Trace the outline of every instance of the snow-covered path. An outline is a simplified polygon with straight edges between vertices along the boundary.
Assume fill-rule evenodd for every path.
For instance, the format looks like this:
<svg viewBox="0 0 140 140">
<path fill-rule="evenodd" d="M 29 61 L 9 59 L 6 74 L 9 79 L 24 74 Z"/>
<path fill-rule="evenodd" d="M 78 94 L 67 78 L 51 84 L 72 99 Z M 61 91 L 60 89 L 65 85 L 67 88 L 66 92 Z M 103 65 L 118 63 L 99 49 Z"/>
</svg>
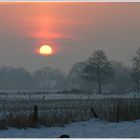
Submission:
<svg viewBox="0 0 140 140">
<path fill-rule="evenodd" d="M 0 133 L 0 137 L 4 138 L 5 137 L 13 137 L 22 138 L 20 137 L 27 138 L 53 138 L 58 138 L 60 135 L 65 134 L 69 135 L 72 138 L 87 138 L 106 137 L 110 137 L 114 138 L 119 137 L 133 138 L 140 137 L 140 120 L 139 120 L 128 122 L 113 123 L 109 122 L 92 119 L 84 122 L 80 122 L 74 123 L 67 125 L 64 127 L 53 127 L 49 128 L 45 127 L 42 127 L 38 129 L 34 128 L 22 129 L 9 128 L 8 130 L 1 130 Z"/>
</svg>

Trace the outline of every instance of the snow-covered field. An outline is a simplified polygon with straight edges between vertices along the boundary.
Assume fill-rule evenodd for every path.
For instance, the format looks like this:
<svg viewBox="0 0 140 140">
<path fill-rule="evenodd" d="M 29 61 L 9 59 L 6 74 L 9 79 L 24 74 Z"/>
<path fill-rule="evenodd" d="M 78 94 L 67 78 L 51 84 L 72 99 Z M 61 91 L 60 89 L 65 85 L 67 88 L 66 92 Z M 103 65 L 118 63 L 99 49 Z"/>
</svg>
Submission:
<svg viewBox="0 0 140 140">
<path fill-rule="evenodd" d="M 57 100 L 64 99 L 68 100 L 75 99 L 73 100 L 80 99 L 114 99 L 112 98 L 119 99 L 121 98 L 125 99 L 140 98 L 140 93 L 132 92 L 128 92 L 128 94 L 120 95 L 114 95 L 114 93 L 111 94 L 113 95 L 101 95 L 94 93 L 96 92 L 90 93 L 79 93 L 77 94 L 72 92 L 68 93 L 66 91 L 60 90 L 0 90 L 0 99 L 3 100 L 52 100 L 53 99 Z"/>
<path fill-rule="evenodd" d="M 7 130 L 1 130 L 0 133 L 0 137 L 3 138 L 8 137 L 13 138 L 11 137 L 18 138 L 58 138 L 60 135 L 65 134 L 69 135 L 72 138 L 98 138 L 96 137 L 105 138 L 136 138 L 140 137 L 140 132 L 139 134 L 140 128 L 140 120 L 133 121 L 129 122 L 125 122 L 115 123 L 97 120 L 96 119 L 92 119 L 84 122 L 80 122 L 74 123 L 67 125 L 64 127 L 49 127 L 51 128 L 43 127 L 43 126 L 37 129 L 37 128 L 20 129 L 10 128 Z"/>
<path fill-rule="evenodd" d="M 118 95 L 99 95 L 94 93 L 90 95 L 86 93 L 80 94 L 71 93 L 67 94 L 59 94 L 55 93 L 47 94 L 49 93 L 43 94 L 45 93 L 41 94 L 40 93 L 38 94 L 29 93 L 23 94 L 18 94 L 18 91 L 17 93 L 9 92 L 10 93 L 5 93 L 1 94 L 0 92 L 0 99 L 3 100 L 9 100 L 7 99 L 12 100 L 55 100 L 53 99 L 57 100 L 64 99 L 68 100 L 75 99 L 73 100 L 80 99 L 114 99 L 112 98 L 119 99 L 125 99 L 140 98 L 140 94 L 132 93 L 134 94 Z"/>
</svg>

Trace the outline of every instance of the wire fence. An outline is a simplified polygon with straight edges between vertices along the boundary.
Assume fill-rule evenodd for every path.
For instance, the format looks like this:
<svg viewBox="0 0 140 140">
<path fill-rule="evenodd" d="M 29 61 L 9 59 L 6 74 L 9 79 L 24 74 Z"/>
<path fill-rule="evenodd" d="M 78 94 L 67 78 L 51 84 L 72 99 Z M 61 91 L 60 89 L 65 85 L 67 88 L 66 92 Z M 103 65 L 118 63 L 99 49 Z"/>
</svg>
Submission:
<svg viewBox="0 0 140 140">
<path fill-rule="evenodd" d="M 102 120 L 113 121 L 113 122 L 128 121 L 138 119 L 140 119 L 140 99 L 136 98 L 132 98 L 134 99 L 86 99 L 80 100 L 82 99 L 76 100 L 44 100 L 15 100 L 17 101 L 9 100 L 0 100 L 0 126 L 1 128 L 10 127 L 33 127 L 37 124 L 48 126 L 64 125 L 71 122 L 87 120 L 91 118 L 98 118 Z"/>
</svg>

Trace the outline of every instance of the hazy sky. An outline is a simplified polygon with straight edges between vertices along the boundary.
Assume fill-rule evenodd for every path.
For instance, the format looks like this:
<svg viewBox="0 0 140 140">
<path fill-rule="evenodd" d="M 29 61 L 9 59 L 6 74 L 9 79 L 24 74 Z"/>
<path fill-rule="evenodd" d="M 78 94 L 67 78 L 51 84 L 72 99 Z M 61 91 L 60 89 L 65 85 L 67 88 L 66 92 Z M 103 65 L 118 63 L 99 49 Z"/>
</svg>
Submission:
<svg viewBox="0 0 140 140">
<path fill-rule="evenodd" d="M 3 3 L 1 1 L 0 6 L 0 66 L 12 66 L 16 67 L 23 66 L 28 70 L 33 71 L 39 69 L 43 67 L 48 66 L 62 70 L 67 72 L 71 68 L 74 63 L 79 62 L 85 60 L 90 56 L 92 52 L 98 49 L 104 50 L 110 59 L 121 61 L 127 65 L 130 64 L 131 56 L 135 54 L 136 49 L 140 46 L 140 3 L 80 3 L 76 2 L 72 3 L 55 3 L 57 2 L 51 3 L 48 2 L 44 3 Z M 51 56 L 42 56 L 35 51 L 43 44 L 47 44 L 53 47 L 56 53 Z"/>
</svg>

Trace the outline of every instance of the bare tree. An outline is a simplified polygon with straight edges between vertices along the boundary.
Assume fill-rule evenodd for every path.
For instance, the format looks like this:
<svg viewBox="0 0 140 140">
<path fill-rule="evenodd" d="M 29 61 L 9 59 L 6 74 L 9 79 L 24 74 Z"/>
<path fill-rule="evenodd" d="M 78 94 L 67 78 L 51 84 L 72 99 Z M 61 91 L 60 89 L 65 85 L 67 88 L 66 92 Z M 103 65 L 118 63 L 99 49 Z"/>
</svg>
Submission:
<svg viewBox="0 0 140 140">
<path fill-rule="evenodd" d="M 67 82 L 68 88 L 79 89 L 81 89 L 82 88 L 84 83 L 85 83 L 82 77 L 81 77 L 83 70 L 85 66 L 85 62 L 81 62 L 77 63 L 72 66 L 72 68 L 69 73 L 67 77 Z"/>
<path fill-rule="evenodd" d="M 136 89 L 139 90 L 140 90 L 140 46 L 136 52 L 136 56 L 133 56 L 132 59 L 132 64 L 133 62 L 132 67 L 132 77 L 134 81 L 136 84 Z"/>
<path fill-rule="evenodd" d="M 60 70 L 51 68 L 49 67 L 45 67 L 41 69 L 36 71 L 33 73 L 33 77 L 40 89 L 57 89 L 61 88 L 59 89 L 63 88 L 65 81 L 65 75 Z"/>
<path fill-rule="evenodd" d="M 100 50 L 98 50 L 94 52 L 91 57 L 90 56 L 86 62 L 86 65 L 84 70 L 83 71 L 83 78 L 88 81 L 93 81 L 97 83 L 98 87 L 98 93 L 101 94 L 102 94 L 102 83 L 103 83 L 107 80 L 112 77 L 114 72 L 110 62 L 108 60 L 104 52 Z"/>
<path fill-rule="evenodd" d="M 6 67 L 2 66 L 4 67 L 0 67 L 0 89 L 9 90 L 16 90 L 14 89 L 19 90 L 28 89 L 32 89 L 36 86 L 31 74 L 22 67 L 16 68 L 10 67 Z"/>
<path fill-rule="evenodd" d="M 132 78 L 130 74 L 131 72 L 131 68 L 129 66 L 125 66 L 123 63 L 116 61 L 111 61 L 112 66 L 114 70 L 114 75 L 113 79 L 112 79 L 110 84 L 111 90 L 113 94 L 122 94 L 126 93 L 131 90 L 132 90 L 132 89 L 134 85 L 133 79 Z"/>
</svg>

